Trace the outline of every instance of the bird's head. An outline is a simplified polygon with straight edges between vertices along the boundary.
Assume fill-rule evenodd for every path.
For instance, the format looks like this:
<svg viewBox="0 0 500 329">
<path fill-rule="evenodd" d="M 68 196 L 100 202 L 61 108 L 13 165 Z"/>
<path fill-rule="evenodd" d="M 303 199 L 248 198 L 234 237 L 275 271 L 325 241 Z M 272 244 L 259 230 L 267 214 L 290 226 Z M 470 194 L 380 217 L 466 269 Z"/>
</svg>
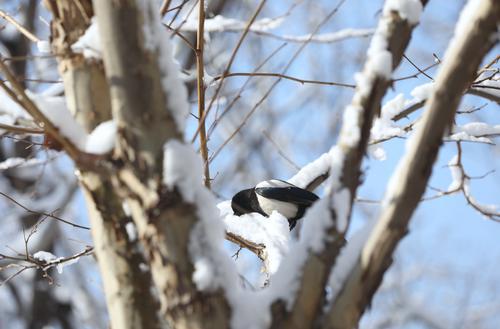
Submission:
<svg viewBox="0 0 500 329">
<path fill-rule="evenodd" d="M 234 195 L 231 201 L 231 206 L 234 212 L 234 214 L 239 216 L 245 214 L 250 213 L 255 211 L 252 207 L 252 198 L 255 198 L 254 192 L 254 188 L 250 189 L 243 190 Z"/>
</svg>

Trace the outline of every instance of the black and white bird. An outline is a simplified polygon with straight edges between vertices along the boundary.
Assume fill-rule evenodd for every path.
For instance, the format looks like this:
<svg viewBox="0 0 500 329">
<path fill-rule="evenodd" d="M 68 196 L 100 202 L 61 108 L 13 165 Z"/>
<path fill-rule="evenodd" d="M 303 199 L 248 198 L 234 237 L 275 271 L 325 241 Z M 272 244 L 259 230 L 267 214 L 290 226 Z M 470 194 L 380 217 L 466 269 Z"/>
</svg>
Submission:
<svg viewBox="0 0 500 329">
<path fill-rule="evenodd" d="M 253 188 L 243 190 L 234 195 L 231 202 L 231 206 L 235 215 L 239 216 L 245 214 L 255 212 L 259 213 L 267 217 L 271 215 L 273 211 L 277 211 L 288 219 L 290 230 L 294 228 L 298 219 L 302 218 L 306 209 L 312 205 L 319 197 L 315 194 L 306 190 L 284 181 L 275 179 L 261 182 Z"/>
</svg>

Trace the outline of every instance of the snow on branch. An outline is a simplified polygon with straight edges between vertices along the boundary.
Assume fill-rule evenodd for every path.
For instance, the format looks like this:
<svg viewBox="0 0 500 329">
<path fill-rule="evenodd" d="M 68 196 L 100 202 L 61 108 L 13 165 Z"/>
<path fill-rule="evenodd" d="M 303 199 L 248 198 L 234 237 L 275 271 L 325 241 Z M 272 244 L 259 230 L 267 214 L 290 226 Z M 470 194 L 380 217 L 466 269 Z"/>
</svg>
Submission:
<svg viewBox="0 0 500 329">
<path fill-rule="evenodd" d="M 288 313 L 287 324 L 309 328 L 316 314 L 308 314 L 303 305 L 319 305 L 322 298 L 331 268 L 335 264 L 339 253 L 344 244 L 344 235 L 348 227 L 352 204 L 360 180 L 360 167 L 368 142 L 373 118 L 380 109 L 380 102 L 392 80 L 392 71 L 399 65 L 413 28 L 416 24 L 423 6 L 418 0 L 409 0 L 405 5 L 392 1 L 386 2 L 382 17 L 374 34 L 367 53 L 367 59 L 362 72 L 355 75 L 356 90 L 351 103 L 345 109 L 338 143 L 327 154 L 302 169 L 291 181 L 307 188 L 316 186 L 329 176 L 325 196 L 310 209 L 306 215 L 298 246 L 306 249 L 304 258 L 300 261 L 294 260 L 295 273 L 300 273 L 298 279 L 300 283 L 289 286 L 299 286 L 293 304 L 288 300 L 286 304 Z M 297 251 L 290 251 L 290 255 L 304 255 L 303 250 Z M 284 258 L 283 266 L 287 266 L 291 256 Z M 310 239 L 315 242 L 304 242 Z"/>
<path fill-rule="evenodd" d="M 7 268 L 16 268 L 17 270 L 0 283 L 0 287 L 25 271 L 31 269 L 37 269 L 42 271 L 51 284 L 54 280 L 48 275 L 48 270 L 55 266 L 59 274 L 63 274 L 64 267 L 74 264 L 82 257 L 91 255 L 94 252 L 92 247 L 87 246 L 84 250 L 71 256 L 63 257 L 58 257 L 47 251 L 39 251 L 31 255 L 25 255 L 25 257 L 17 256 L 11 256 L 3 254 L 0 254 L 0 260 L 8 260 L 12 262 L 4 267 L 0 267 L 0 271 Z"/>
<path fill-rule="evenodd" d="M 300 35 L 296 36 L 292 35 L 278 35 L 271 32 L 270 31 L 279 27 L 284 23 L 286 17 L 281 16 L 276 18 L 265 18 L 255 21 L 253 25 L 249 28 L 249 31 L 261 35 L 288 42 L 302 43 L 306 42 L 323 43 L 332 43 L 351 38 L 370 37 L 374 32 L 373 28 L 360 29 L 347 28 L 335 32 L 311 35 L 311 34 Z M 213 32 L 237 32 L 244 31 L 246 26 L 247 22 L 231 18 L 228 18 L 221 15 L 205 20 L 205 25 L 204 29 L 206 33 Z M 189 32 L 197 32 L 198 21 L 195 17 L 189 19 L 180 26 L 180 31 Z"/>
<path fill-rule="evenodd" d="M 432 188 L 438 192 L 436 195 L 423 199 L 425 200 L 429 200 L 444 196 L 461 192 L 469 205 L 484 216 L 493 220 L 500 222 L 500 205 L 492 204 L 482 204 L 476 200 L 474 196 L 471 194 L 470 185 L 470 181 L 474 179 L 483 179 L 487 174 L 479 177 L 472 177 L 466 173 L 462 161 L 462 155 L 463 153 L 460 142 L 457 142 L 457 154 L 449 161 L 448 165 L 452 177 L 452 181 L 446 190 L 441 190 L 434 188 Z"/>
<path fill-rule="evenodd" d="M 353 328 L 370 302 L 392 260 L 392 255 L 398 243 L 406 234 L 409 221 L 424 192 L 445 131 L 452 121 L 463 92 L 474 81 L 479 64 L 495 41 L 493 36 L 497 31 L 497 19 L 500 15 L 500 3 L 493 0 L 470 0 L 462 12 L 455 31 L 455 35 L 450 43 L 435 83 L 434 90 L 426 105 L 426 109 L 415 133 L 407 143 L 407 151 L 397 167 L 388 185 L 379 217 L 355 265 L 350 272 L 340 291 L 331 304 L 327 313 L 323 328 Z"/>
</svg>

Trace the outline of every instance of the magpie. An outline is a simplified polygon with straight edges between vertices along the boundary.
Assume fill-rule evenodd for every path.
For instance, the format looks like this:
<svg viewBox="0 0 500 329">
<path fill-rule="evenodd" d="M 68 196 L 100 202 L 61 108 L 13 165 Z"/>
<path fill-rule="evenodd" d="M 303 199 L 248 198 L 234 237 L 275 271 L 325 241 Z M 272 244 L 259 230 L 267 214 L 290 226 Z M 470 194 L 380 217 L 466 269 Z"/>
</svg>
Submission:
<svg viewBox="0 0 500 329">
<path fill-rule="evenodd" d="M 243 190 L 235 194 L 232 199 L 231 204 L 234 214 L 239 216 L 245 214 L 255 212 L 267 217 L 275 210 L 288 219 L 290 231 L 294 228 L 298 219 L 302 218 L 306 209 L 312 205 L 319 198 L 316 194 L 281 180 L 274 179 L 261 182 L 252 188 Z"/>
</svg>

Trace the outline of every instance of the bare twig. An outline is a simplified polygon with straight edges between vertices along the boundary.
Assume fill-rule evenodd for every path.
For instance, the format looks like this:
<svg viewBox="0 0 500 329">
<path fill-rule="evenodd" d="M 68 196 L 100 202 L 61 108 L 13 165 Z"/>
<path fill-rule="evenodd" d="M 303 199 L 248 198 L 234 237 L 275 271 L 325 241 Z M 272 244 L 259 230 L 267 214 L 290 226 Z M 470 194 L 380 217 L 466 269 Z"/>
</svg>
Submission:
<svg viewBox="0 0 500 329">
<path fill-rule="evenodd" d="M 225 77 L 229 72 L 235 59 L 238 52 L 242 44 L 248 33 L 251 26 L 262 9 L 266 1 L 267 0 L 261 0 L 257 8 L 252 16 L 247 23 L 245 28 L 236 45 L 232 52 L 232 53 L 220 80 L 220 82 L 208 106 L 203 115 L 200 119 L 197 129 L 191 140 L 193 143 L 201 128 L 205 123 L 206 118 L 212 107 L 219 95 L 221 91 Z"/>
<path fill-rule="evenodd" d="M 351 88 L 355 88 L 355 85 L 343 83 L 324 81 L 316 80 L 312 80 L 302 79 L 287 75 L 278 73 L 258 72 L 237 72 L 233 73 L 227 73 L 227 74 L 214 77 L 213 81 L 217 81 L 223 78 L 241 76 L 256 76 L 271 77 L 275 77 L 289 80 L 297 82 L 303 84 L 315 84 L 320 85 L 337 86 Z"/>
<path fill-rule="evenodd" d="M 1 17 L 12 24 L 13 25 L 27 38 L 33 42 L 38 42 L 42 41 L 18 22 L 11 16 L 4 11 L 0 9 L 0 17 Z"/>
<path fill-rule="evenodd" d="M 203 162 L 204 176 L 204 184 L 209 190 L 211 185 L 210 176 L 210 172 L 209 168 L 207 139 L 205 121 L 201 122 L 201 118 L 204 118 L 205 106 L 205 94 L 204 71 L 204 23 L 205 19 L 204 0 L 199 0 L 199 9 L 198 26 L 197 37 L 196 56 L 197 78 L 198 111 L 198 116 L 200 119 L 199 125 L 200 133 L 199 131 L 200 141 L 200 151 Z"/>
<path fill-rule="evenodd" d="M 0 191 L 0 195 L 6 198 L 29 213 L 47 217 L 55 219 L 72 226 L 78 228 L 84 229 L 86 230 L 90 230 L 90 228 L 88 227 L 73 223 L 73 222 L 66 220 L 54 215 L 53 213 L 49 213 L 37 211 L 32 210 L 22 204 L 10 196 L 5 193 L 1 192 Z"/>
</svg>

